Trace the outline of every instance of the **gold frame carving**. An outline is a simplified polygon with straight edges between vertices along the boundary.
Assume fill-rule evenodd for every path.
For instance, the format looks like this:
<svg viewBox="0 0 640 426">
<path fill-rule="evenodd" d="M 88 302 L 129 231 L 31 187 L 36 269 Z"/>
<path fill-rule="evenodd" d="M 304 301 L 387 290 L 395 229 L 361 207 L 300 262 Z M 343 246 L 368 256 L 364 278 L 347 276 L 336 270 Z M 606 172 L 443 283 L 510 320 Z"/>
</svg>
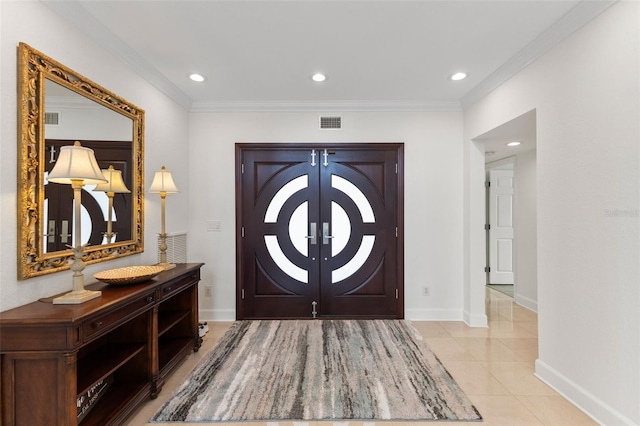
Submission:
<svg viewBox="0 0 640 426">
<path fill-rule="evenodd" d="M 17 181 L 18 235 L 18 279 L 25 279 L 69 269 L 73 256 L 72 249 L 43 254 L 41 221 L 44 216 L 44 160 L 44 110 L 45 80 L 48 79 L 95 102 L 133 120 L 132 151 L 133 186 L 132 191 L 132 239 L 98 246 L 86 246 L 83 260 L 88 264 L 95 263 L 142 252 L 144 248 L 144 189 L 144 111 L 136 106 L 24 43 L 20 43 L 18 49 L 18 173 Z"/>
</svg>

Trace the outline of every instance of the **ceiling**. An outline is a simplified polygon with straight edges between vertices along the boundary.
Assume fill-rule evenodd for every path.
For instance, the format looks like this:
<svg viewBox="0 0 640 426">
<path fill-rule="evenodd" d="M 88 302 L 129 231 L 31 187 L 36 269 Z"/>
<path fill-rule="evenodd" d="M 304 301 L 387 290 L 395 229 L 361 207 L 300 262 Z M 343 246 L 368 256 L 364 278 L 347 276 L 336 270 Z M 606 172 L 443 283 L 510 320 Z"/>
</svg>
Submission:
<svg viewBox="0 0 640 426">
<path fill-rule="evenodd" d="M 97 0 L 55 1 L 42 0 L 52 9 L 117 55 L 162 91 L 191 111 L 240 110 L 303 110 L 307 108 L 331 110 L 458 110 L 487 93 L 610 5 L 611 1 L 560 0 L 556 1 L 403 1 L 399 0 L 373 1 L 296 0 L 228 1 L 101 1 Z M 204 83 L 191 82 L 187 75 L 196 71 L 208 77 Z M 461 81 L 450 81 L 450 74 L 463 70 L 469 76 Z M 312 82 L 311 75 L 317 72 L 325 73 L 328 79 L 322 83 Z"/>
</svg>

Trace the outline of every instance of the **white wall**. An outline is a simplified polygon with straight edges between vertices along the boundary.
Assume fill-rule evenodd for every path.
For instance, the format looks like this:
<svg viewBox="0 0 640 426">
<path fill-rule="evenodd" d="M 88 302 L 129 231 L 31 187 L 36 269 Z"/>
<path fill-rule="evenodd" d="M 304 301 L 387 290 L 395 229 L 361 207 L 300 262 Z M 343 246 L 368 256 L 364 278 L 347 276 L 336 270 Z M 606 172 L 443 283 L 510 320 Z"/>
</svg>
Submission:
<svg viewBox="0 0 640 426">
<path fill-rule="evenodd" d="M 470 140 L 534 108 L 537 116 L 538 256 L 539 357 L 535 373 L 604 424 L 640 424 L 640 246 L 640 163 L 638 138 L 640 134 L 639 28 L 640 2 L 619 2 L 501 86 L 465 111 L 465 169 L 468 175 L 465 218 L 483 215 L 482 189 L 475 184 L 476 171 L 479 166 L 478 146 Z M 469 227 L 470 236 L 464 248 L 472 265 L 476 262 L 474 248 L 479 244 L 482 257 L 482 230 Z M 476 278 L 470 272 L 468 294 L 477 291 Z"/>
<path fill-rule="evenodd" d="M 537 213 L 536 150 L 529 150 L 516 155 L 514 173 L 514 223 L 515 245 L 515 286 L 514 301 L 519 304 L 537 312 Z"/>
<path fill-rule="evenodd" d="M 462 319 L 462 162 L 462 113 L 343 113 L 343 130 L 320 130 L 318 124 L 320 113 L 300 113 L 195 113 L 191 115 L 190 144 L 191 186 L 189 244 L 190 258 L 204 262 L 202 288 L 210 284 L 213 288 L 213 298 L 207 298 L 200 294 L 201 315 L 203 319 L 234 319 L 236 283 L 235 266 L 235 187 L 234 143 L 239 142 L 405 142 L 405 299 L 406 317 L 413 319 Z M 222 224 L 222 232 L 206 232 L 206 220 L 219 220 Z M 431 296 L 422 296 L 423 285 L 430 286 Z"/>
<path fill-rule="evenodd" d="M 176 182 L 183 193 L 172 196 L 167 203 L 167 231 L 186 230 L 188 221 L 187 201 L 189 197 L 188 152 L 188 113 L 132 71 L 117 58 L 76 30 L 40 2 L 2 2 L 0 4 L 0 51 L 2 59 L 0 67 L 0 220 L 3 225 L 0 230 L 0 311 L 71 289 L 71 272 L 66 271 L 23 281 L 17 281 L 16 187 L 17 131 L 17 45 L 22 41 L 126 99 L 146 111 L 145 170 L 145 188 L 151 181 L 154 171 L 165 165 L 174 172 Z M 151 194 L 145 202 L 145 253 L 88 266 L 84 273 L 88 282 L 93 281 L 91 275 L 97 271 L 135 264 L 156 263 L 156 236 L 160 227 L 159 199 Z"/>
<path fill-rule="evenodd" d="M 74 139 L 82 141 L 87 140 L 120 141 L 131 141 L 133 133 L 133 123 L 131 119 L 107 108 L 99 106 L 93 107 L 87 105 L 76 107 L 68 107 L 62 106 L 49 108 L 49 99 L 47 96 L 45 112 L 55 112 L 59 113 L 59 123 L 55 125 L 45 125 L 45 135 L 46 139 Z"/>
</svg>

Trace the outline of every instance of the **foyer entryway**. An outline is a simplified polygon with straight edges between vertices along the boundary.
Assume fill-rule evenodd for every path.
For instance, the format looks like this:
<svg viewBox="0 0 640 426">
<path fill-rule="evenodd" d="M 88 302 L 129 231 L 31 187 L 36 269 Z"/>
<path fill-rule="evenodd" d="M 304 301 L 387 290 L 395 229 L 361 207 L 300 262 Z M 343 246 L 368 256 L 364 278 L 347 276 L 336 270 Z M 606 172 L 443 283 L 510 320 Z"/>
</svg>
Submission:
<svg viewBox="0 0 640 426">
<path fill-rule="evenodd" d="M 403 318 L 402 231 L 402 144 L 236 144 L 237 218 L 237 319 L 282 318 L 356 317 L 373 318 Z"/>
</svg>

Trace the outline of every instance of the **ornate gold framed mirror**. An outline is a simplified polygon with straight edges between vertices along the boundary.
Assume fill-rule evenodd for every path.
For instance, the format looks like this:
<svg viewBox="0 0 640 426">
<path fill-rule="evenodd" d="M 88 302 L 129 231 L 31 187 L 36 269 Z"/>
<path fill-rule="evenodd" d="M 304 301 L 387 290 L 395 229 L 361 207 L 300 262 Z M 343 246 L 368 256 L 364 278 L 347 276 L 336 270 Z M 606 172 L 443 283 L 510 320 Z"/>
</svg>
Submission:
<svg viewBox="0 0 640 426">
<path fill-rule="evenodd" d="M 94 150 L 101 169 L 107 169 L 111 166 L 120 171 L 130 192 L 110 193 L 111 205 L 104 192 L 87 187 L 83 188 L 82 233 L 83 244 L 87 244 L 83 260 L 89 264 L 143 252 L 144 164 L 144 111 L 136 106 L 24 43 L 20 43 L 18 50 L 18 122 L 18 279 L 24 279 L 68 269 L 74 253 L 65 243 L 73 241 L 71 234 L 73 217 L 64 212 L 73 199 L 53 183 L 48 183 L 46 177 L 62 145 L 71 145 L 77 140 Z M 118 231 L 107 237 L 106 226 L 107 215 Z"/>
</svg>

